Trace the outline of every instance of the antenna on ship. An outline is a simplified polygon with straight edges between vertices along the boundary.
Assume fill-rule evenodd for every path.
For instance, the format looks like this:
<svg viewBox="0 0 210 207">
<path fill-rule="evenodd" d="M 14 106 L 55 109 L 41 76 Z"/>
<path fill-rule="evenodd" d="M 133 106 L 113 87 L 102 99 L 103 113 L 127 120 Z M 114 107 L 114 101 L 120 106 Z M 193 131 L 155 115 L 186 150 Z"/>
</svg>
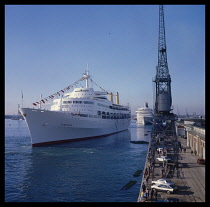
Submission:
<svg viewBox="0 0 210 207">
<path fill-rule="evenodd" d="M 90 77 L 88 67 L 88 63 L 87 65 L 87 69 L 85 71 L 83 78 L 86 79 L 86 88 L 89 88 L 89 84 L 88 80 Z"/>
<path fill-rule="evenodd" d="M 23 107 L 23 93 L 21 89 L 22 99 L 22 109 Z"/>
</svg>

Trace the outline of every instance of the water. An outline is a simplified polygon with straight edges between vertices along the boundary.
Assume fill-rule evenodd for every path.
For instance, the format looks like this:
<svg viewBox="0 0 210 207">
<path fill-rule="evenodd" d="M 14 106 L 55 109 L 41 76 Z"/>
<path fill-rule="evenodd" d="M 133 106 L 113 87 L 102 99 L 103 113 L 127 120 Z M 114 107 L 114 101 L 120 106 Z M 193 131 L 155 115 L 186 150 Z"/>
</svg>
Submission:
<svg viewBox="0 0 210 207">
<path fill-rule="evenodd" d="M 144 140 L 149 141 L 150 136 L 151 126 L 138 126 L 133 123 L 130 125 L 129 130 L 105 137 L 75 142 L 32 148 L 30 142 L 30 136 L 25 121 L 5 119 L 5 201 L 8 202 L 136 202 L 138 197 L 142 176 L 133 178 L 133 174 L 139 169 L 144 169 L 145 162 L 148 144 L 135 144 L 129 142 L 132 140 Z M 138 182 L 128 190 L 122 190 L 120 189 L 131 180 L 135 180 Z"/>
</svg>

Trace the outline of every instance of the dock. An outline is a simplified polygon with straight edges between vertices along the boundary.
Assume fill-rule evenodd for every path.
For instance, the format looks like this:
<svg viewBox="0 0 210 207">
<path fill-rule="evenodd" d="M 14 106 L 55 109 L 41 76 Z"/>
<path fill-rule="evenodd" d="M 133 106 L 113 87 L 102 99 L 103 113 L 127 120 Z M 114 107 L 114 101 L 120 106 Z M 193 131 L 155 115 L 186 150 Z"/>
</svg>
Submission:
<svg viewBox="0 0 210 207">
<path fill-rule="evenodd" d="M 165 33 L 164 9 L 163 5 L 159 5 L 159 27 L 158 50 L 158 64 L 156 68 L 156 75 L 153 81 L 155 84 L 155 95 L 153 123 L 153 129 L 148 149 L 143 175 L 139 196 L 137 202 L 164 202 L 165 199 L 175 202 L 205 202 L 205 165 L 199 165 L 196 160 L 201 157 L 205 163 L 205 129 L 196 128 L 194 120 L 185 120 L 184 123 L 180 122 L 177 125 L 178 115 L 173 114 L 171 86 L 171 77 L 169 73 L 167 58 L 166 41 Z M 153 181 L 157 180 L 162 178 L 167 178 L 171 184 L 164 183 L 168 181 L 162 179 L 157 185 L 152 186 Z M 155 192 L 153 197 L 150 197 L 153 188 L 156 188 Z M 187 140 L 183 137 L 187 132 Z M 192 148 L 194 154 L 190 152 Z M 185 126 L 189 124 L 191 126 Z"/>
<path fill-rule="evenodd" d="M 205 202 L 205 165 L 199 164 L 197 162 L 198 156 L 191 152 L 191 148 L 187 147 L 187 140 L 181 137 L 182 136 L 177 136 L 177 140 L 182 144 L 177 155 L 174 149 L 174 141 L 168 137 L 161 141 L 157 143 L 156 137 L 152 136 L 148 147 L 148 151 L 146 159 L 140 191 L 139 196 L 137 202 L 159 202 L 163 201 L 167 198 L 178 198 L 180 202 Z M 178 189 L 176 192 L 168 194 L 164 192 L 157 191 L 157 201 L 154 196 L 151 200 L 150 192 L 152 181 L 160 179 L 161 178 L 167 178 L 174 182 Z M 159 147 L 163 147 L 167 151 L 165 156 L 172 157 L 177 157 L 178 165 L 173 163 L 168 163 L 164 165 L 165 173 L 162 172 L 163 167 L 163 163 L 158 161 L 157 158 L 159 155 L 156 149 Z M 143 182 L 149 191 L 149 195 L 148 199 L 142 198 L 142 186 Z M 146 181 L 146 175 L 144 178 L 144 174 L 146 169 L 150 171 L 148 181 Z"/>
</svg>

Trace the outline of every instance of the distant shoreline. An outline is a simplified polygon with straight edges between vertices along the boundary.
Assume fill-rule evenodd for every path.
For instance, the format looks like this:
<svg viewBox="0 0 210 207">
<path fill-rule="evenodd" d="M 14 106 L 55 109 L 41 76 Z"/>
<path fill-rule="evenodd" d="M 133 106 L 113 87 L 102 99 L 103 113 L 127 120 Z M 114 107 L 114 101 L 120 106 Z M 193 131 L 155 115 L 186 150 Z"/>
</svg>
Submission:
<svg viewBox="0 0 210 207">
<path fill-rule="evenodd" d="M 5 119 L 13 119 L 11 118 L 15 117 L 23 118 L 23 116 L 19 114 L 17 115 L 5 115 Z"/>
</svg>

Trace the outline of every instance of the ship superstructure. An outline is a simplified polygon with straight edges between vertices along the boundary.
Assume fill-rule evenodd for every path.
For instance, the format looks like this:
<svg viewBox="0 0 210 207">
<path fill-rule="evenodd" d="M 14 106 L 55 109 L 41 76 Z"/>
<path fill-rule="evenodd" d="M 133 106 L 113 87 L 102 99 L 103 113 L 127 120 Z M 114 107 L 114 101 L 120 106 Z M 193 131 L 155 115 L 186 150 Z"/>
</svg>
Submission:
<svg viewBox="0 0 210 207">
<path fill-rule="evenodd" d="M 153 124 L 153 110 L 149 108 L 148 104 L 149 103 L 145 102 L 143 107 L 137 109 L 139 110 L 136 111 L 137 119 L 137 124 L 141 124 L 146 125 Z"/>
<path fill-rule="evenodd" d="M 87 71 L 81 80 L 86 80 L 86 87 L 74 88 L 73 92 L 64 93 L 60 98 L 54 99 L 50 110 L 46 110 L 30 108 L 21 108 L 20 110 L 28 126 L 31 136 L 32 146 L 39 146 L 49 144 L 80 140 L 89 138 L 93 138 L 108 135 L 122 131 L 127 130 L 129 126 L 131 114 L 129 106 L 124 106 L 119 104 L 119 94 L 116 95 L 116 103 L 113 103 L 113 94 L 105 91 L 96 91 L 91 87 L 89 87 L 89 80 L 92 80 Z M 107 95 L 111 95 L 111 100 L 107 100 Z"/>
</svg>

